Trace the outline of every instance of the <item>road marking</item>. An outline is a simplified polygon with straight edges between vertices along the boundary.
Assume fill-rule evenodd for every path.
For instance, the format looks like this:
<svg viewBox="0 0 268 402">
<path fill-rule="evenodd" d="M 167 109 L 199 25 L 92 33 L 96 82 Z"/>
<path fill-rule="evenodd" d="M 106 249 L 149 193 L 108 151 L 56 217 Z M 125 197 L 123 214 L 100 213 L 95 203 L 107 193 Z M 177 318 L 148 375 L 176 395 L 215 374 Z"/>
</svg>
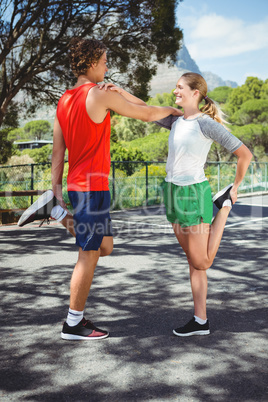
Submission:
<svg viewBox="0 0 268 402">
<path fill-rule="evenodd" d="M 268 207 L 267 205 L 259 204 L 244 203 L 240 203 L 238 202 L 234 205 L 241 206 L 251 206 L 263 208 L 267 208 Z"/>
<path fill-rule="evenodd" d="M 168 229 L 166 228 L 171 228 L 171 225 L 167 224 L 166 225 L 160 224 L 155 224 L 146 222 L 136 221 L 113 220 L 112 220 L 112 222 L 118 223 L 122 223 L 128 225 L 132 225 L 149 226 L 163 228 Z M 265 218 L 260 217 L 262 218 L 249 219 L 242 221 L 236 222 L 231 224 L 227 224 L 226 223 L 225 228 L 229 228 L 237 226 L 241 226 L 243 225 L 250 224 L 261 221 L 266 220 L 268 220 L 268 217 L 263 217 Z"/>
<path fill-rule="evenodd" d="M 131 224 L 135 225 L 137 224 L 151 226 L 167 228 L 171 227 L 170 225 L 166 224 L 167 225 L 155 224 L 146 222 L 136 221 L 130 221 L 118 220 L 112 219 L 112 222 L 116 222 L 120 223 Z"/>
<path fill-rule="evenodd" d="M 236 226 L 244 225 L 249 224 L 260 221 L 267 220 L 268 218 L 268 217 L 263 218 L 249 219 L 245 221 L 235 222 L 237 223 L 229 224 L 225 225 L 225 228 L 228 228 Z"/>
</svg>

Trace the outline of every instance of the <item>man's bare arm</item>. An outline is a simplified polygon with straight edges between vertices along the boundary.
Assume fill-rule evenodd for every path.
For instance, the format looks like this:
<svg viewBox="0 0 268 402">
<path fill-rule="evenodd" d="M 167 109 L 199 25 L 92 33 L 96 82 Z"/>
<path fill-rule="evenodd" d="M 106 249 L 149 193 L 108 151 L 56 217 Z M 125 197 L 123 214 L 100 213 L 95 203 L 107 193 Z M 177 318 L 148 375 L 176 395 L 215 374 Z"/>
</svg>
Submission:
<svg viewBox="0 0 268 402">
<path fill-rule="evenodd" d="M 51 171 L 52 179 L 52 189 L 54 194 L 58 200 L 61 206 L 62 205 L 65 209 L 66 207 L 62 197 L 62 179 L 64 167 L 64 159 L 66 147 L 64 139 L 60 125 L 58 120 L 56 116 L 54 123 L 53 134 L 53 140 L 52 163 Z"/>
<path fill-rule="evenodd" d="M 110 109 L 123 116 L 141 120 L 147 122 L 159 120 L 171 114 L 174 115 L 181 116 L 182 112 L 178 109 L 172 107 L 148 106 L 145 104 L 137 104 L 129 101 L 117 92 L 108 90 L 106 91 L 101 90 L 96 86 L 89 91 L 86 103 L 87 111 L 91 119 L 97 123 L 101 123 Z"/>
<path fill-rule="evenodd" d="M 103 88 L 106 92 L 108 90 L 117 92 L 121 95 L 128 101 L 135 104 L 140 105 L 147 106 L 147 105 L 144 101 L 137 97 L 131 94 L 125 90 L 111 83 L 107 83 L 99 85 L 99 89 L 102 90 Z"/>
</svg>

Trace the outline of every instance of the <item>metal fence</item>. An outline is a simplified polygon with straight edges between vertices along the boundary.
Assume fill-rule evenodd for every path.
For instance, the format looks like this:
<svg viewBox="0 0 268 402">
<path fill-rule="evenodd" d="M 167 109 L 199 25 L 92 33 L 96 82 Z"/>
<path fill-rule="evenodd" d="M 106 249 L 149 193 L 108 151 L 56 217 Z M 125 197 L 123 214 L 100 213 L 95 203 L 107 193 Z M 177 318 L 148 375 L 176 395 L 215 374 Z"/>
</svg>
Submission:
<svg viewBox="0 0 268 402">
<path fill-rule="evenodd" d="M 116 161 L 112 161 L 109 181 L 109 185 L 111 193 L 111 209 L 122 209 L 147 205 L 156 205 L 163 202 L 163 187 L 165 176 L 165 162 Z M 43 190 L 51 188 L 51 163 L 44 164 L 33 164 L 9 166 L 0 166 L 0 191 Z M 216 193 L 220 189 L 231 183 L 234 179 L 236 168 L 236 163 L 232 162 L 207 162 L 205 171 L 212 188 L 212 193 Z M 264 162 L 258 163 L 252 162 L 243 181 L 239 189 L 240 193 L 244 193 L 260 191 L 267 191 L 268 187 L 267 179 L 268 163 Z M 0 197 L 0 209 L 23 209 L 28 207 L 36 198 L 27 196 L 19 197 Z M 66 181 L 68 166 L 66 162 L 63 178 L 63 193 L 66 204 L 69 204 Z"/>
</svg>

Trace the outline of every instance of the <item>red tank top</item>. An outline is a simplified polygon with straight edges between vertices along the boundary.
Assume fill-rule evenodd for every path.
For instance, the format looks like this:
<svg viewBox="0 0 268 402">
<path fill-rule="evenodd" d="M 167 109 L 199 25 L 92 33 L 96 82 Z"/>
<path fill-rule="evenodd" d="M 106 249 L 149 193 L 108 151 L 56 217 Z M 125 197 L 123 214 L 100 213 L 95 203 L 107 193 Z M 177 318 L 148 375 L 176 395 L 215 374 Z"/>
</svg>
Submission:
<svg viewBox="0 0 268 402">
<path fill-rule="evenodd" d="M 108 179 L 110 168 L 110 113 L 109 111 L 102 123 L 96 123 L 91 120 L 86 109 L 86 99 L 88 91 L 97 84 L 89 83 L 70 90 L 67 90 L 59 100 L 57 108 L 57 115 L 63 134 L 68 153 L 69 171 L 68 170 L 67 185 L 68 191 L 96 191 L 109 190 L 108 183 Z"/>
</svg>

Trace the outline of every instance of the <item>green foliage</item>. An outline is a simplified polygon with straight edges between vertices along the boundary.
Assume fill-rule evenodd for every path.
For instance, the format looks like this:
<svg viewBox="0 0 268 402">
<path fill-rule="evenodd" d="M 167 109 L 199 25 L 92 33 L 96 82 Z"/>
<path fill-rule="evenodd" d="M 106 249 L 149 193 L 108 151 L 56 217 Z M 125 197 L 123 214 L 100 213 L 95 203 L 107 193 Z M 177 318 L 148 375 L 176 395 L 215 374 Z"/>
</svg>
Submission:
<svg viewBox="0 0 268 402">
<path fill-rule="evenodd" d="M 6 177 L 8 182 L 13 185 L 18 183 L 20 184 L 26 182 L 30 182 L 31 176 L 31 170 L 26 165 L 32 164 L 34 162 L 32 158 L 28 155 L 23 155 L 19 156 L 13 155 L 15 156 L 10 157 L 7 164 L 9 166 L 16 166 L 16 168 L 12 169 L 7 169 L 6 173 Z"/>
<path fill-rule="evenodd" d="M 111 134 L 110 136 L 111 142 L 115 142 L 114 143 L 118 141 L 118 137 L 115 129 L 112 125 L 111 127 Z"/>
<path fill-rule="evenodd" d="M 168 143 L 169 131 L 165 130 L 164 132 L 153 133 L 148 135 L 144 138 L 136 139 L 128 143 L 125 143 L 126 148 L 130 149 L 135 148 L 140 149 L 147 154 L 148 160 L 153 161 L 162 161 L 166 160 L 168 153 Z"/>
<path fill-rule="evenodd" d="M 255 145 L 253 149 L 253 154 L 256 161 L 264 161 L 268 162 L 268 157 L 266 156 L 265 147 L 262 145 Z"/>
<path fill-rule="evenodd" d="M 8 134 L 8 140 L 12 142 L 19 140 L 25 140 L 25 136 L 24 129 L 22 128 L 17 128 L 10 130 Z"/>
<path fill-rule="evenodd" d="M 268 99 L 268 79 L 267 79 L 262 86 L 260 93 L 260 98 L 263 99 Z"/>
<path fill-rule="evenodd" d="M 169 93 L 158 94 L 157 93 L 155 97 L 149 99 L 147 103 L 149 104 L 147 105 L 158 106 L 170 106 L 174 107 L 175 105 L 175 96 L 173 92 L 173 91 Z"/>
<path fill-rule="evenodd" d="M 250 93 L 247 87 L 243 86 L 233 89 L 233 90 L 229 97 L 228 102 L 225 108 L 224 109 L 226 112 L 228 116 L 232 116 L 235 112 L 239 110 L 242 104 L 248 100 L 253 99 L 253 97 Z"/>
<path fill-rule="evenodd" d="M 241 125 L 245 125 L 255 123 L 255 124 L 268 122 L 268 99 L 252 99 L 243 103 L 239 109 L 232 115 L 230 119 L 234 124 Z"/>
<path fill-rule="evenodd" d="M 119 178 L 116 176 L 115 184 L 116 188 L 116 199 L 114 203 L 114 208 L 119 209 L 145 205 L 146 199 L 146 192 L 148 197 L 147 201 L 147 205 L 155 205 L 163 202 L 163 185 L 166 174 L 165 169 L 165 163 L 160 165 L 152 165 L 144 166 L 135 172 L 132 176 L 128 177 Z M 146 183 L 146 172 L 148 169 L 148 180 Z M 148 185 L 147 190 L 146 189 L 146 184 Z"/>
<path fill-rule="evenodd" d="M 242 104 L 251 99 L 260 99 L 262 95 L 263 97 L 262 90 L 263 81 L 255 77 L 248 77 L 243 85 L 232 90 L 228 98 L 228 101 L 225 109 L 228 115 L 231 115 L 238 111 L 242 105 Z"/>
<path fill-rule="evenodd" d="M 22 155 L 26 155 L 27 154 L 33 159 L 35 163 L 45 163 L 50 162 L 52 153 L 52 147 L 51 143 L 40 148 L 32 149 L 25 149 L 22 151 Z"/>
<path fill-rule="evenodd" d="M 268 153 L 268 98 L 268 80 L 264 81 L 256 77 L 248 77 L 243 85 L 232 90 L 229 95 L 223 109 L 227 113 L 228 119 L 233 125 L 230 126 L 231 132 L 239 138 L 249 147 L 253 154 L 256 162 L 261 160 L 265 162 L 266 158 L 265 153 Z M 212 151 L 217 153 L 217 149 L 213 146 Z"/>
<path fill-rule="evenodd" d="M 4 115 L 2 125 L 3 128 L 17 128 L 19 125 L 19 115 L 20 109 L 19 102 L 16 102 L 12 100 L 11 102 L 10 100 L 9 106 L 5 114 Z M 1 87 L 1 77 L 0 79 L 0 89 Z M 0 125 L 1 127 L 1 123 Z"/>
<path fill-rule="evenodd" d="M 45 135 L 50 134 L 52 129 L 51 125 L 48 121 L 44 120 L 34 120 L 36 121 L 31 121 L 25 124 L 24 129 L 24 131 L 28 139 L 33 139 L 38 138 L 36 139 L 41 140 Z"/>
<path fill-rule="evenodd" d="M 156 70 L 156 63 L 175 60 L 183 35 L 175 20 L 177 5 L 182 0 L 160 0 L 150 1 L 146 0 L 94 1 L 75 0 L 53 1 L 22 0 L 18 1 L 2 0 L 0 4 L 0 40 L 1 44 L 0 55 L 0 64 L 2 68 L 0 83 L 0 127 L 3 122 L 4 116 L 19 88 L 23 91 L 26 96 L 22 96 L 21 108 L 25 113 L 32 112 L 41 105 L 56 103 L 62 91 L 73 79 L 69 66 L 67 47 L 70 39 L 76 36 L 80 37 L 97 38 L 103 41 L 109 50 L 109 63 L 112 67 L 110 75 L 107 79 L 114 82 L 122 81 L 127 84 L 129 90 L 144 99 L 148 98 L 149 82 Z"/>
<path fill-rule="evenodd" d="M 130 141 L 136 138 L 144 137 L 146 134 L 146 123 L 140 120 L 125 117 L 121 117 L 119 123 L 115 126 L 115 130 L 118 138 L 120 140 Z"/>
<path fill-rule="evenodd" d="M 263 158 L 263 152 L 260 152 L 260 149 L 263 149 L 268 154 L 268 125 L 258 124 L 250 124 L 242 126 L 233 126 L 232 129 L 233 134 L 239 138 L 253 153 L 256 160 L 264 160 L 259 158 L 262 156 Z"/>
<path fill-rule="evenodd" d="M 213 143 L 212 143 L 208 156 L 207 160 L 210 161 L 222 161 L 226 159 L 227 158 L 228 160 L 228 154 L 230 157 L 230 153 L 223 147 L 219 144 L 215 142 Z"/>
<path fill-rule="evenodd" d="M 263 81 L 260 79 L 256 77 L 247 77 L 244 86 L 248 88 L 249 91 L 255 99 L 259 99 L 261 96 L 261 90 L 263 85 Z"/>
<path fill-rule="evenodd" d="M 148 166 L 148 176 L 153 177 L 160 177 L 162 182 L 162 179 L 166 177 L 166 175 L 165 164 L 157 165 L 153 165 L 153 164 Z M 146 167 L 144 167 L 138 171 L 134 173 L 132 177 L 136 177 L 145 176 L 146 174 Z"/>
<path fill-rule="evenodd" d="M 0 165 L 5 164 L 12 154 L 14 154 L 14 148 L 11 141 L 8 138 L 8 134 L 9 136 L 10 129 L 7 128 L 5 129 L 0 130 Z"/>
<path fill-rule="evenodd" d="M 125 148 L 119 143 L 112 143 L 111 146 L 111 160 L 114 161 L 146 161 L 147 159 L 147 155 L 142 152 L 142 151 L 138 149 L 134 149 L 128 150 Z M 132 163 L 128 163 L 124 164 L 116 163 L 115 166 L 116 168 L 120 169 L 125 172 L 128 176 L 133 174 L 135 171 L 139 166 L 139 164 Z"/>
<path fill-rule="evenodd" d="M 232 92 L 233 90 L 233 88 L 226 86 L 221 86 L 216 88 L 212 91 L 208 92 L 208 97 L 220 104 L 225 103 Z"/>
<path fill-rule="evenodd" d="M 0 165 L 6 163 L 7 161 L 16 151 L 12 144 L 12 140 L 10 140 L 9 136 L 12 129 L 17 128 L 19 124 L 18 119 L 18 110 L 17 103 L 13 101 L 10 101 L 9 107 L 7 111 L 3 112 L 0 107 L 0 122 L 2 119 L 2 130 L 0 130 Z M 0 90 L 1 88 L 1 76 L 0 78 Z M 1 127 L 1 122 L 0 125 Z"/>
<path fill-rule="evenodd" d="M 127 177 L 127 175 L 125 171 L 124 170 L 115 168 L 114 173 L 116 178 L 118 179 L 122 179 L 126 177 Z M 113 163 L 111 166 L 109 177 L 112 178 L 113 176 Z M 118 165 L 120 164 L 116 164 L 114 165 Z"/>
</svg>

